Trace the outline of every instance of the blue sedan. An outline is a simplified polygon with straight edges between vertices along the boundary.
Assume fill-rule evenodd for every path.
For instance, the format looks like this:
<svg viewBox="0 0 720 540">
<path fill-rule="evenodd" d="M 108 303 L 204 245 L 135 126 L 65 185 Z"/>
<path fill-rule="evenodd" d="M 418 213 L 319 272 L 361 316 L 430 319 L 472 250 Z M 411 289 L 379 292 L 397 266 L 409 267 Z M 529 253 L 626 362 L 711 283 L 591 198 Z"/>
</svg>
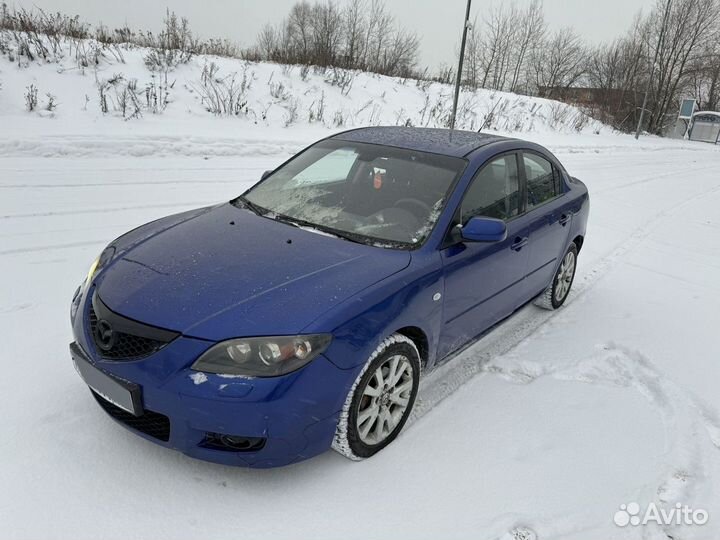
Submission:
<svg viewBox="0 0 720 540">
<path fill-rule="evenodd" d="M 411 412 L 421 378 L 529 301 L 551 310 L 560 307 L 567 298 L 584 241 L 589 207 L 588 190 L 545 148 L 529 142 L 471 132 L 379 126 L 349 131 L 321 140 L 263 176 L 260 182 L 232 201 L 163 218 L 140 227 L 113 241 L 99 256 L 72 300 L 71 315 L 74 340 L 70 347 L 74 365 L 102 409 L 120 423 L 149 440 L 197 458 L 220 463 L 258 467 L 284 466 L 333 449 L 352 459 L 368 458 L 395 440 Z"/>
</svg>

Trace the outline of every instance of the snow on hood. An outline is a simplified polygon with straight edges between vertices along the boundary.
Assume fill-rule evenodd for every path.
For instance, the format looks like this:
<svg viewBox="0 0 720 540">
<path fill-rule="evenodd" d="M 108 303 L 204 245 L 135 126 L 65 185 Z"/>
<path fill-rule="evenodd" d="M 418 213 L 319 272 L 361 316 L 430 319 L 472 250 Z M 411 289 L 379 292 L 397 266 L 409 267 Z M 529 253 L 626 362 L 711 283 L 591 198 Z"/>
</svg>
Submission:
<svg viewBox="0 0 720 540">
<path fill-rule="evenodd" d="M 119 254 L 97 278 L 98 293 L 109 308 L 129 318 L 203 339 L 216 340 L 245 336 L 294 334 L 299 332 L 324 312 L 373 284 L 407 267 L 410 261 L 410 252 L 372 247 L 314 233 L 256 215 L 246 210 L 225 204 L 168 227 L 160 220 L 141 228 L 133 237 L 143 237 L 142 241 L 127 247 L 121 238 L 116 242 Z"/>
</svg>

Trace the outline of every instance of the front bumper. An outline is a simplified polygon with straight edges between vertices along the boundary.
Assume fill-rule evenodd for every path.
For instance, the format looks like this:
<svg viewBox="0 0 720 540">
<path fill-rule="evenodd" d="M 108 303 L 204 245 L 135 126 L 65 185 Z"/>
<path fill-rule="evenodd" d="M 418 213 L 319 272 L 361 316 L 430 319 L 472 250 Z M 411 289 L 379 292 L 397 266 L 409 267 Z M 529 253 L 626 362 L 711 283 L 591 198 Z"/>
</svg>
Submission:
<svg viewBox="0 0 720 540">
<path fill-rule="evenodd" d="M 342 402 L 338 397 L 346 395 L 345 388 L 350 375 L 320 356 L 299 372 L 275 379 L 231 379 L 212 374 L 197 377 L 198 372 L 185 370 L 160 385 L 135 362 L 124 363 L 95 361 L 93 365 L 105 372 L 141 386 L 144 414 L 138 421 L 151 423 L 149 430 L 110 412 L 107 402 L 102 407 L 124 426 L 150 441 L 179 451 L 192 457 L 218 463 L 262 468 L 285 465 L 315 456 L 330 448 Z M 264 440 L 259 450 L 240 451 L 220 450 L 208 444 L 208 434 L 221 434 Z M 158 417 L 167 417 L 167 436 L 157 430 Z M 89 356 L 72 343 L 71 354 Z M 151 357 L 141 362 L 150 363 L 156 360 Z"/>
<path fill-rule="evenodd" d="M 147 417 L 139 419 L 151 423 L 151 429 L 133 422 L 131 415 L 114 414 L 113 408 L 102 402 L 103 408 L 124 426 L 150 441 L 179 451 L 191 457 L 218 463 L 261 468 L 282 466 L 315 456 L 330 448 L 340 411 L 356 374 L 354 370 L 342 370 L 322 355 L 294 373 L 274 378 L 257 378 L 229 377 L 193 371 L 189 366 L 214 343 L 181 336 L 147 358 L 133 361 L 106 360 L 99 356 L 83 321 L 87 320 L 80 309 L 72 324 L 76 342 L 71 345 L 71 355 L 80 355 L 97 368 L 109 375 L 140 386 L 142 406 Z M 262 443 L 247 450 L 218 449 L 218 445 L 208 444 L 208 434 L 221 434 L 254 439 L 262 439 Z M 166 437 L 156 422 L 164 422 L 163 417 L 167 418 L 168 432 Z"/>
</svg>

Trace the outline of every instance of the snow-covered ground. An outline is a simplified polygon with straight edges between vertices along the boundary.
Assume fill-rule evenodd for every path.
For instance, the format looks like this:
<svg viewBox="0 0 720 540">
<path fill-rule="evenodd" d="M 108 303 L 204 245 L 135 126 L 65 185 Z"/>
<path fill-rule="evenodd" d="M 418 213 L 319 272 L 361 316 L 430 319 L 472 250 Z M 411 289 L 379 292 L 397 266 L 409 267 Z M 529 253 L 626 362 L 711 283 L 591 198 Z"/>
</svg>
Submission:
<svg viewBox="0 0 720 540">
<path fill-rule="evenodd" d="M 21 67 L 0 57 L 0 356 L 0 537 L 9 539 L 224 538 L 469 538 L 505 540 L 556 539 L 708 539 L 720 536 L 720 357 L 720 147 L 652 138 L 636 141 L 591 121 L 576 133 L 577 111 L 543 100 L 478 91 L 473 114 L 467 106 L 460 122 L 475 128 L 499 99 L 493 127 L 518 132 L 549 147 L 591 190 L 591 217 L 574 290 L 564 309 L 551 313 L 527 306 L 466 352 L 424 379 L 412 421 L 396 442 L 371 460 L 353 464 L 333 452 L 288 468 L 261 471 L 231 468 L 195 461 L 140 439 L 115 424 L 98 408 L 73 369 L 68 356 L 70 297 L 91 261 L 114 236 L 157 217 L 232 198 L 301 147 L 337 129 L 338 110 L 346 127 L 379 123 L 422 125 L 436 104 L 435 123 L 447 109 L 448 89 L 358 74 L 347 92 L 321 75 L 267 64 L 249 64 L 254 83 L 248 91 L 248 114 L 220 119 L 204 111 L 196 93 L 204 58 L 175 70 L 171 102 L 161 115 L 145 111 L 142 119 L 124 121 L 117 109 L 101 114 L 94 70 L 79 71 L 67 57 L 56 63 Z M 674 508 L 675 503 L 708 511 L 711 519 L 704 526 L 616 526 L 612 519 L 623 503 Z M 126 64 L 104 61 L 98 81 L 121 71 L 143 90 L 151 77 L 142 63 L 142 51 L 125 51 Z M 54 113 L 23 111 L 23 92 L 30 83 L 38 86 L 41 105 L 50 91 L 60 104 Z M 223 74 L 244 69 L 236 60 L 217 60 Z M 288 128 L 283 127 L 295 99 L 299 116 Z M 325 95 L 323 120 L 308 116 Z"/>
<path fill-rule="evenodd" d="M 276 151 L 241 152 L 237 157 L 130 157 L 126 156 L 36 158 L 8 151 L 0 160 L 0 338 L 4 359 L 0 380 L 0 530 L 3 538 L 278 538 L 513 538 L 578 538 L 710 539 L 720 535 L 720 398 L 717 393 L 720 306 L 720 149 L 707 145 L 609 135 L 530 135 L 555 150 L 572 174 L 584 179 L 591 191 L 591 219 L 573 294 L 564 308 L 554 314 L 527 306 L 471 349 L 426 379 L 411 424 L 395 443 L 371 460 L 353 464 L 333 452 L 288 468 L 261 471 L 230 468 L 195 461 L 142 440 L 116 425 L 98 408 L 71 366 L 67 352 L 69 299 L 91 260 L 110 239 L 137 225 L 166 214 L 230 198 L 320 133 L 292 129 L 245 132 L 234 139 L 237 148 L 277 147 Z M 688 505 L 711 512 L 707 525 L 668 528 L 666 537 L 658 526 L 617 528 L 612 519 L 620 504 L 632 502 Z M 75 139 L 78 154 L 93 140 Z"/>
</svg>

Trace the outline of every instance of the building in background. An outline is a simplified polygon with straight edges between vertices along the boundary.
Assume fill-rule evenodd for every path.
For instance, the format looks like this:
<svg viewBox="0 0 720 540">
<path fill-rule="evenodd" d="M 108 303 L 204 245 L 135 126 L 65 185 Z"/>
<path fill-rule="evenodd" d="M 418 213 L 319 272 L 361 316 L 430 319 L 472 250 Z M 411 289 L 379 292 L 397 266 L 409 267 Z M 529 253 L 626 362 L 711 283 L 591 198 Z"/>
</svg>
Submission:
<svg viewBox="0 0 720 540">
<path fill-rule="evenodd" d="M 619 108 L 630 92 L 622 89 L 614 89 L 587 87 L 557 87 L 539 86 L 538 93 L 540 97 L 557 100 L 593 109 L 600 106 L 604 106 L 613 109 Z"/>
</svg>

